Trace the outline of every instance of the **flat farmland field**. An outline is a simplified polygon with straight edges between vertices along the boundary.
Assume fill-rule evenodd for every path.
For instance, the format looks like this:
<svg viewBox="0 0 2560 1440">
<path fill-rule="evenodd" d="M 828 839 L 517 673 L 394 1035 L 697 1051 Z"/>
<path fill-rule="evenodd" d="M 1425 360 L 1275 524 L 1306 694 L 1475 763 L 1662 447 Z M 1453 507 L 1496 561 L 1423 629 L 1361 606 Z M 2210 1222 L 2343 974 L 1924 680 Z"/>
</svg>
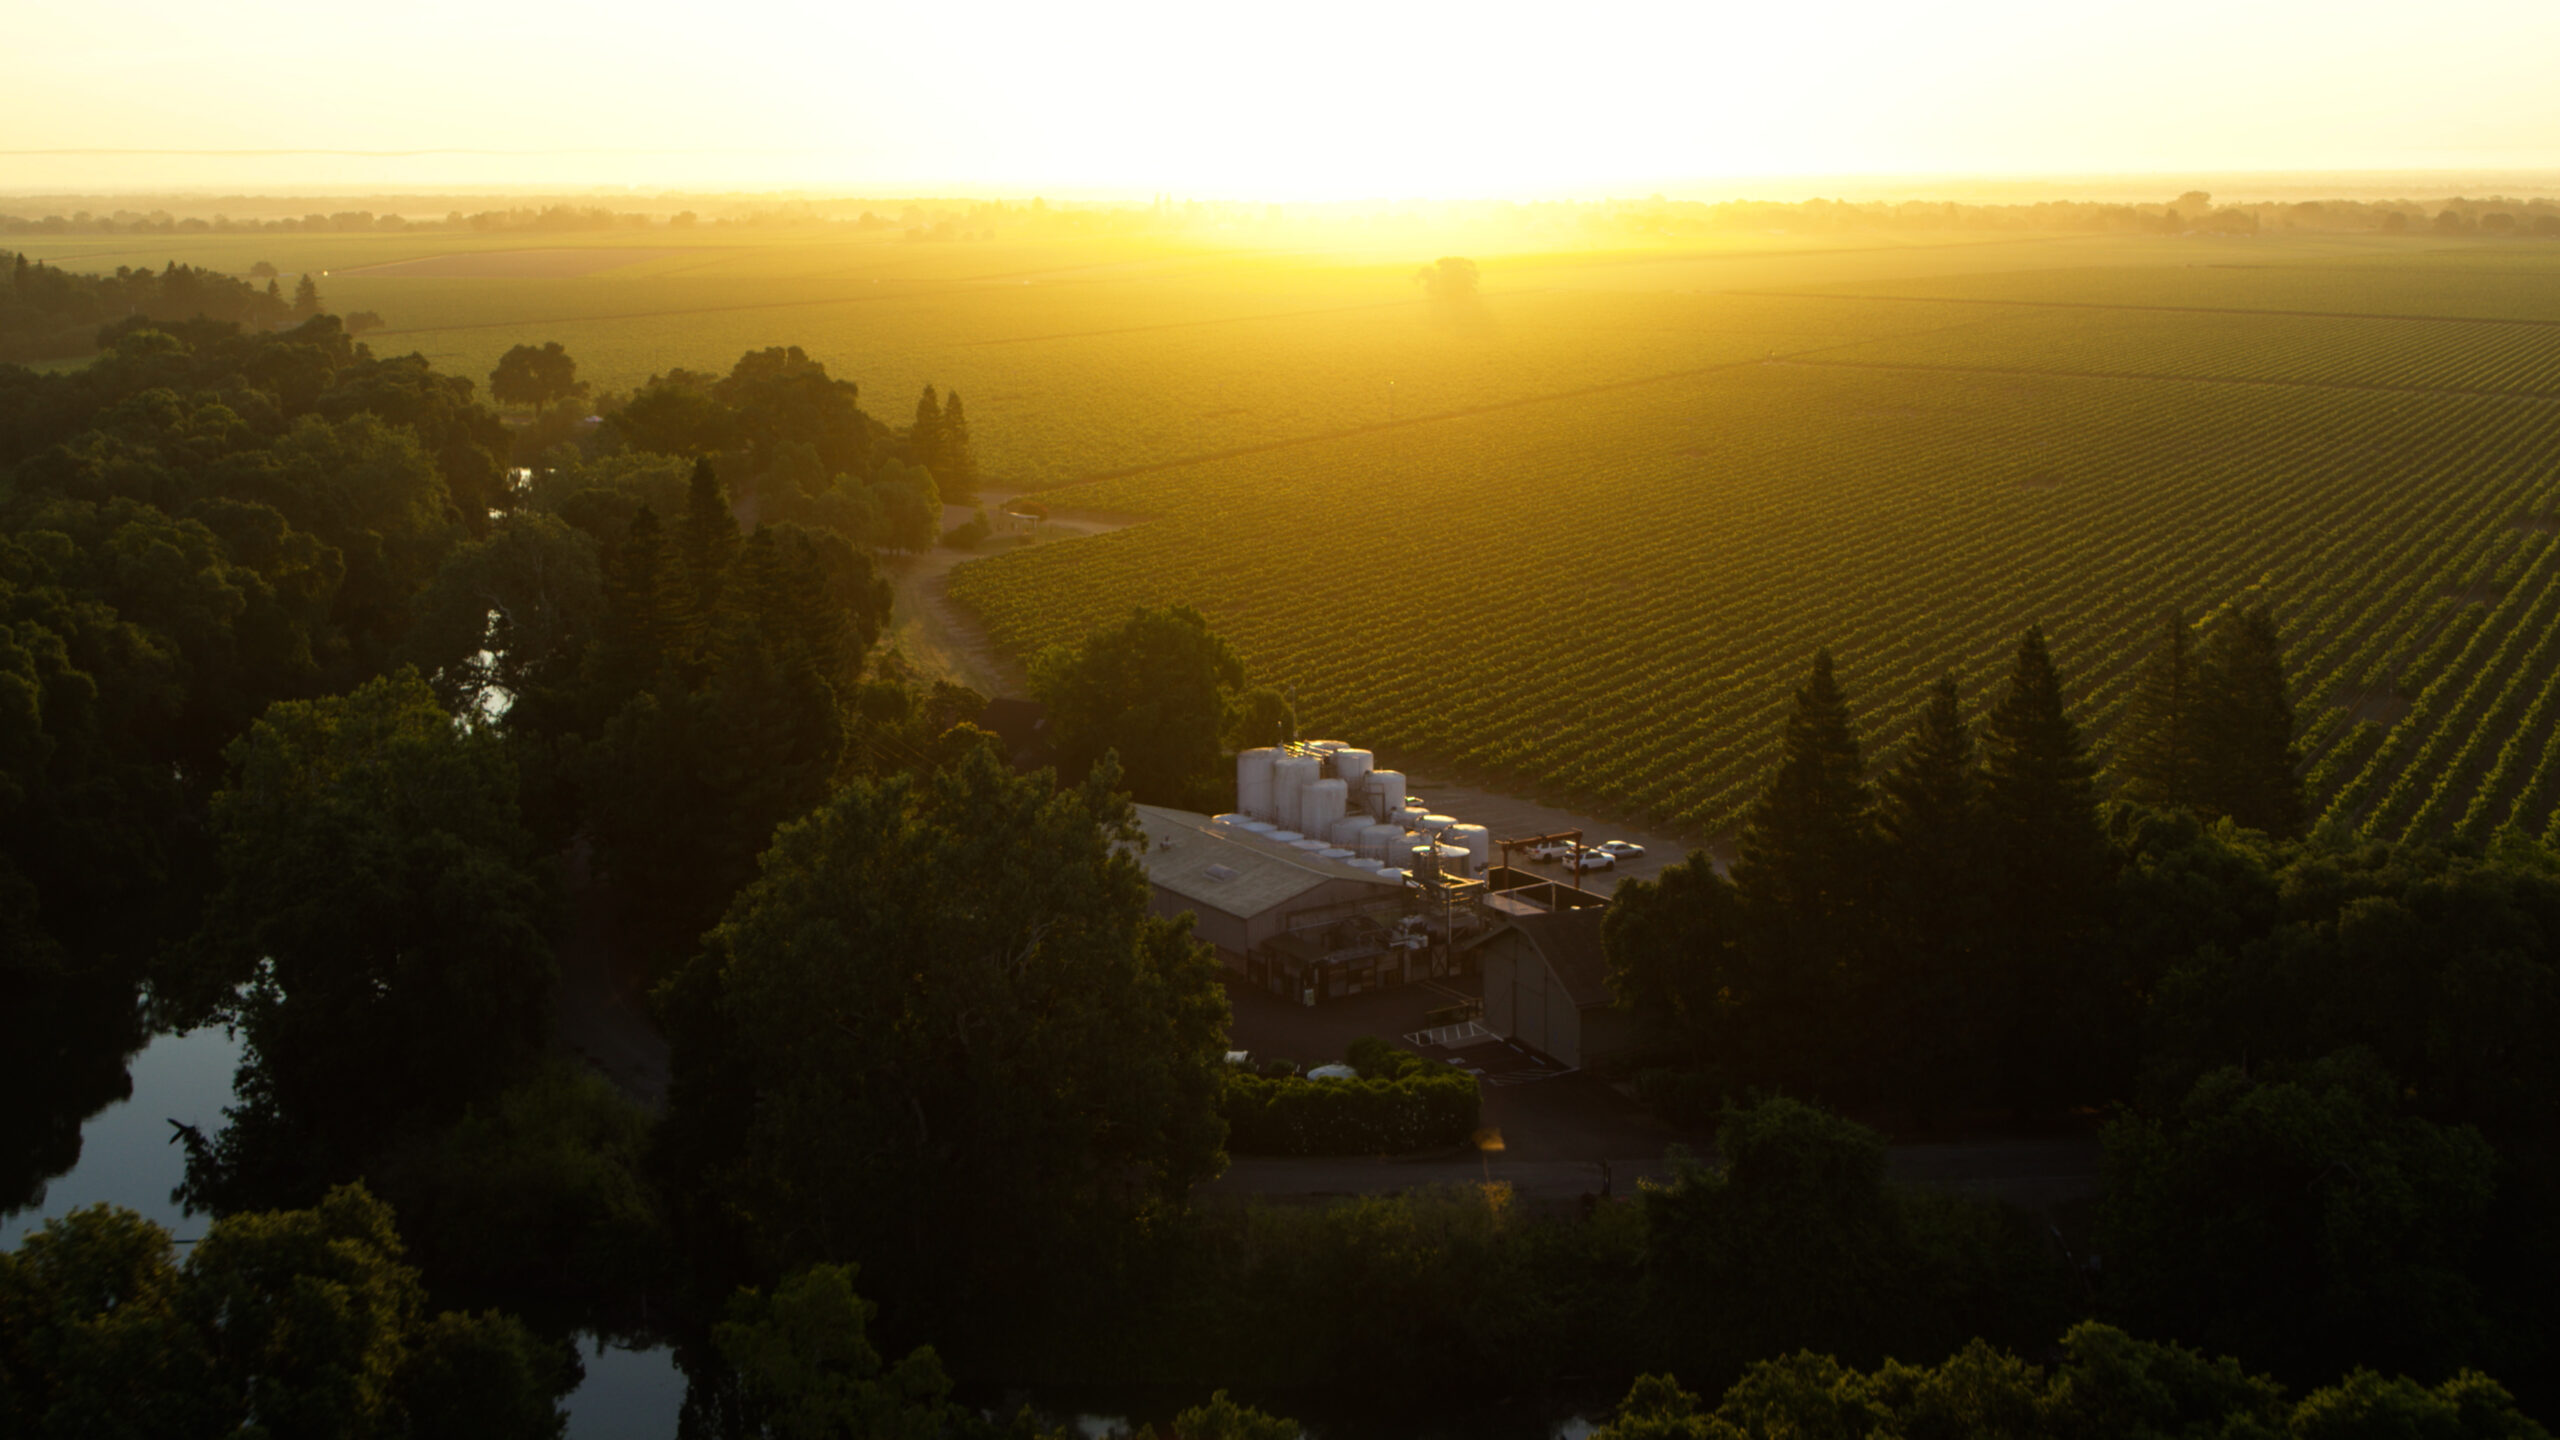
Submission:
<svg viewBox="0 0 2560 1440">
<path fill-rule="evenodd" d="M 599 389 L 625 389 L 670 366 L 722 370 L 748 348 L 796 343 L 862 385 L 868 406 L 895 423 L 927 382 L 963 391 L 990 478 L 1145 523 L 960 563 L 949 592 L 1019 655 L 1151 602 L 1198 604 L 1267 681 L 1295 684 L 1306 722 L 1428 765 L 1708 836 L 1730 828 L 1766 773 L 1789 691 L 1816 645 L 1832 647 L 1878 753 L 1888 753 L 1930 678 L 1952 668 L 1980 705 L 2024 623 L 2044 624 L 2101 751 L 2163 608 L 2272 603 L 2288 637 L 2314 799 L 2387 836 L 2551 829 L 2560 787 L 2560 245 L 2416 237 L 2155 238 L 1960 234 L 1907 243 L 1762 235 L 1731 243 L 1519 254 L 1384 233 L 1327 248 L 1142 239 L 920 243 L 826 231 L 656 228 L 626 236 L 213 236 L 29 246 L 70 266 L 187 262 L 319 269 L 332 308 L 383 313 L 373 346 L 482 376 L 510 344 L 561 340 Z M 1413 270 L 1452 249 L 1481 260 L 1482 303 L 1454 314 L 1423 298 Z"/>
<path fill-rule="evenodd" d="M 1767 773 L 1790 689 L 1815 646 L 1832 646 L 1876 745 L 1887 752 L 1932 677 L 1952 668 L 1980 704 L 2024 623 L 2046 626 L 2102 749 L 2164 608 L 2272 603 L 2289 639 L 2313 796 L 2337 816 L 2387 836 L 2551 830 L 2560 798 L 2560 559 L 2551 549 L 2560 518 L 2560 255 L 2541 248 L 2309 256 L 2290 274 L 2279 244 L 2258 246 L 2250 270 L 2089 265 L 1734 293 L 1778 353 L 1609 392 L 1395 427 L 1076 486 L 1055 501 L 1161 518 L 1111 535 L 963 566 L 952 589 L 1018 651 L 1068 637 L 1134 603 L 1197 602 L 1266 674 L 1293 681 L 1319 728 L 1708 835 L 1731 828 Z"/>
<path fill-rule="evenodd" d="M 1484 301 L 1462 324 L 1435 313 L 1412 279 L 1444 242 L 1386 236 L 1322 251 L 1139 238 L 921 243 L 842 230 L 656 229 L 626 234 L 266 234 L 25 240 L 29 254 L 76 268 L 162 265 L 172 258 L 239 274 L 263 259 L 287 272 L 314 271 L 332 310 L 379 312 L 387 325 L 366 338 L 379 353 L 417 352 L 452 372 L 483 378 L 512 344 L 559 340 L 598 391 L 628 389 L 671 367 L 724 370 L 748 349 L 795 343 L 860 385 L 877 414 L 902 417 L 926 383 L 963 391 L 989 472 L 1011 483 L 1042 486 L 1401 419 L 1556 397 L 1791 349 L 1920 331 L 1945 322 L 1924 305 L 1829 306 L 1732 294 L 1734 290 L 1907 278 L 1936 283 L 1996 267 L 2142 262 L 2146 247 L 2093 238 L 1950 237 L 1902 244 L 1757 235 L 1729 243 L 1564 253 L 1484 253 Z"/>
</svg>

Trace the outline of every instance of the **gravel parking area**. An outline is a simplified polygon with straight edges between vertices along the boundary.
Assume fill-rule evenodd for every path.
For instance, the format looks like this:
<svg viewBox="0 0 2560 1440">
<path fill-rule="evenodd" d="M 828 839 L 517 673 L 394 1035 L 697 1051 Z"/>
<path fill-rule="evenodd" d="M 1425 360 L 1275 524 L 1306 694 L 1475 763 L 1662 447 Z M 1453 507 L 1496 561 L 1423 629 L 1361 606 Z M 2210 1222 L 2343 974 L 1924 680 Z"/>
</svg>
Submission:
<svg viewBox="0 0 2560 1440">
<path fill-rule="evenodd" d="M 1645 846 L 1646 854 L 1640 859 L 1583 876 L 1583 888 L 1613 894 L 1617 885 L 1628 878 L 1650 878 L 1687 857 L 1689 847 L 1677 838 L 1578 814 L 1511 795 L 1446 782 L 1416 773 L 1407 780 L 1411 791 L 1425 800 L 1433 813 L 1447 814 L 1460 821 L 1486 825 L 1495 841 L 1581 829 L 1586 845 L 1617 838 Z M 1515 857 L 1520 869 L 1570 882 L 1571 874 L 1562 864 L 1538 864 Z"/>
</svg>

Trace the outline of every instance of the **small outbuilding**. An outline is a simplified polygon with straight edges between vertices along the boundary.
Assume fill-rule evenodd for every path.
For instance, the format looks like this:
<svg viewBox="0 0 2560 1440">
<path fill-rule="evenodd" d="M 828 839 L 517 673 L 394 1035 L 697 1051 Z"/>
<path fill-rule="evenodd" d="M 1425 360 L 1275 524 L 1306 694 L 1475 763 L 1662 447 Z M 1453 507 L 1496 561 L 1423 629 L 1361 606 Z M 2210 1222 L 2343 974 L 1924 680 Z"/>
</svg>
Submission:
<svg viewBox="0 0 2560 1440">
<path fill-rule="evenodd" d="M 1545 911 L 1523 908 L 1475 947 L 1483 978 L 1484 1026 L 1494 1032 L 1576 1069 L 1634 1050 L 1640 1038 L 1638 1019 L 1613 1005 L 1607 982 L 1607 962 L 1600 940 L 1605 904 Z"/>
</svg>

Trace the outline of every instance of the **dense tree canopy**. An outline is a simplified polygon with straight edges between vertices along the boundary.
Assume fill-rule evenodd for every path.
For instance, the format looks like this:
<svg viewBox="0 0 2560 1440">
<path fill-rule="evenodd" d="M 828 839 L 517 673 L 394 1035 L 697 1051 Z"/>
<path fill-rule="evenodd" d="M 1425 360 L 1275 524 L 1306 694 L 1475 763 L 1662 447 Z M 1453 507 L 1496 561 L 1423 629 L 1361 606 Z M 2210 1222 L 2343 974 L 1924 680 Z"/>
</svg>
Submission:
<svg viewBox="0 0 2560 1440">
<path fill-rule="evenodd" d="M 278 704 L 230 749 L 233 776 L 212 803 L 222 878 L 190 954 L 162 977 L 180 1005 L 240 1024 L 249 1047 L 230 1124 L 191 1164 L 191 1192 L 220 1209 L 317 1190 L 410 1116 L 449 1114 L 527 1073 L 544 1037 L 556 971 L 544 929 L 550 914 L 528 834 L 518 822 L 515 771 L 500 737 L 484 727 L 458 725 L 420 679 L 410 674 L 370 682 L 349 696 Z"/>
<path fill-rule="evenodd" d="M 2243 826 L 2286 838 L 2299 833 L 2306 815 L 2295 726 L 2277 629 L 2269 609 L 2224 610 L 2207 630 L 2200 650 L 2183 615 L 2168 614 L 2160 641 L 2146 661 L 2136 701 L 2122 728 L 2117 768 L 2122 798 L 2212 817 L 2228 816 Z"/>
<path fill-rule="evenodd" d="M 1096 632 L 1074 647 L 1056 647 L 1035 658 L 1032 687 L 1046 708 L 1053 750 L 1068 776 L 1085 776 L 1109 754 L 1116 754 L 1128 789 L 1142 803 L 1222 810 L 1233 792 L 1221 773 L 1221 744 L 1231 700 L 1245 686 L 1245 666 L 1199 612 L 1187 606 L 1136 610 L 1117 627 Z"/>
<path fill-rule="evenodd" d="M 48 1223 L 13 1253 L 0 1253 L 0 1430 L 32 1440 L 260 1436 L 283 1440 L 557 1440 L 566 1425 L 558 1404 L 582 1376 L 574 1350 L 564 1342 L 541 1340 L 504 1314 L 429 1313 L 387 1208 L 359 1187 L 333 1190 L 311 1210 L 236 1215 L 214 1223 L 180 1265 L 168 1232 L 128 1212 L 95 1206 Z"/>
<path fill-rule="evenodd" d="M 585 396 L 588 386 L 576 378 L 576 362 L 556 340 L 539 346 L 518 343 L 503 354 L 490 376 L 490 395 L 501 404 L 527 406 L 539 412 L 552 406 Z"/>
<path fill-rule="evenodd" d="M 413 596 L 481 516 L 497 470 L 486 444 L 497 419 L 419 361 L 377 361 L 323 316 L 285 333 L 248 335 L 208 320 L 117 327 L 105 356 L 84 370 L 46 376 L 0 367 L 0 717 L 0 923 L 25 935 L 12 958 L 45 954 L 67 936 L 83 956 L 120 953 L 128 967 L 190 919 L 201 852 L 194 816 L 219 776 L 223 747 L 272 701 L 350 687 L 377 672 L 405 645 Z"/>
<path fill-rule="evenodd" d="M 828 376 L 825 366 L 796 348 L 776 347 L 744 354 L 725 377 L 679 369 L 654 377 L 626 402 L 610 408 L 603 443 L 640 451 L 710 458 L 736 494 L 752 497 L 761 519 L 829 530 L 862 547 L 913 552 L 931 548 L 941 536 L 944 500 L 968 501 L 979 480 L 964 414 L 921 403 L 915 426 L 904 439 L 860 409 L 855 384 Z"/>
<path fill-rule="evenodd" d="M 2492 1323 L 2474 1279 L 2498 1190 L 2496 1153 L 2476 1129 L 2413 1115 L 2371 1054 L 2350 1050 L 2303 1068 L 2291 1079 L 2253 1079 L 2235 1067 L 2206 1075 L 2168 1115 L 2121 1117 L 2109 1131 L 2107 1248 L 2117 1304 L 2140 1327 L 2246 1355 L 2286 1373 L 2303 1373 L 2343 1355 L 2398 1370 L 2437 1375 L 2482 1355 Z"/>
<path fill-rule="evenodd" d="M 868 1335 L 876 1307 L 853 1291 L 855 1266 L 817 1265 L 794 1274 L 768 1294 L 751 1287 L 736 1293 L 712 1335 L 734 1381 L 736 1415 L 721 1429 L 734 1436 L 797 1440 L 842 1436 L 876 1437 L 880 1440 L 943 1440 L 971 1429 L 974 1415 L 951 1402 L 952 1385 L 931 1348 L 921 1348 L 892 1363 L 883 1359 Z"/>
<path fill-rule="evenodd" d="M 2510 1395 L 2491 1379 L 2466 1370 L 2433 1387 L 2359 1370 L 2288 1405 L 2282 1386 L 2226 1357 L 2217 1359 L 2173 1343 L 2149 1343 L 2092 1321 L 2067 1331 L 2047 1367 L 1977 1340 L 1935 1365 L 1892 1360 L 1867 1373 L 1810 1350 L 1754 1363 L 1711 1408 L 1667 1375 L 1642 1376 L 1593 1440 L 1773 1440 L 1817 1436 L 1854 1440 L 1900 1436 L 2000 1437 L 2083 1436 L 2098 1440 L 2211 1435 L 2236 1440 L 2360 1440 L 2423 1436 L 2455 1440 L 2543 1440 L 2549 1432 L 2519 1411 Z"/>
<path fill-rule="evenodd" d="M 1990 1327 L 2008 1329 L 2052 1303 L 2053 1276 L 2017 1232 L 1967 1232 L 1957 1212 L 1886 1184 L 1881 1136 L 1801 1102 L 1774 1098 L 1726 1109 L 1718 1129 L 1721 1169 L 1691 1165 L 1676 1172 L 1672 1183 L 1644 1190 L 1654 1321 L 1690 1333 L 1674 1347 L 1723 1367 L 1814 1343 L 1876 1361 L 1906 1345 L 1953 1345 Z M 1967 1283 L 1990 1283 L 2009 1313 L 1996 1313 L 1967 1293 Z"/>
<path fill-rule="evenodd" d="M 2296 1383 L 2372 1361 L 2436 1378 L 2467 1362 L 2530 1381 L 2530 1358 L 2560 1340 L 2538 1296 L 2558 1278 L 2560 1071 L 2535 1039 L 2560 1009 L 2560 858 L 2517 836 L 2482 854 L 2373 844 L 2336 825 L 2293 841 L 2194 798 L 2163 808 L 2098 800 L 2049 657 L 2031 632 L 1987 717 L 1979 762 L 1952 682 L 1939 686 L 1879 788 L 1877 852 L 1850 889 L 1874 905 L 1803 963 L 1763 917 L 1799 892 L 1759 852 L 1725 881 L 1703 855 L 1620 890 L 1603 933 L 1620 1002 L 1660 1023 L 1710 1092 L 1772 1083 L 1873 1105 L 1925 1125 L 1969 1113 L 2133 1104 L 2109 1130 L 2105 1264 L 2092 1293 L 2103 1314 L 2231 1351 Z M 2195 764 L 2173 764 L 2175 745 L 2136 747 L 2134 764 L 2212 792 L 2214 774 L 2288 777 L 2290 720 L 2277 704 L 2282 663 L 2263 611 L 2222 617 L 2185 683 L 2175 641 L 2153 656 L 2149 695 L 2195 694 Z M 1825 697 L 1809 689 L 1790 728 L 1789 760 L 1805 752 Z M 2284 783 L 2245 790 L 2283 814 Z"/>
<path fill-rule="evenodd" d="M 155 322 L 210 318 L 266 329 L 288 321 L 289 308 L 243 280 L 170 262 L 160 271 L 120 267 L 112 276 L 71 273 L 20 254 L 0 253 L 0 361 L 55 359 L 91 353 L 101 326 L 136 315 Z"/>
<path fill-rule="evenodd" d="M 585 817 L 603 869 L 621 890 L 639 945 L 658 964 L 683 957 L 747 878 L 777 826 L 816 807 L 855 754 L 848 743 L 867 654 L 888 616 L 889 594 L 868 557 L 834 533 L 785 524 L 741 537 L 725 487 L 709 461 L 696 461 L 672 525 L 646 503 L 625 510 L 614 489 L 582 491 L 559 502 L 562 514 L 595 526 L 602 600 L 590 634 L 576 640 L 577 673 L 565 669 L 570 646 L 552 645 L 557 686 L 513 722 L 519 736 L 545 749 Z M 644 472 L 613 485 L 655 487 L 664 481 Z"/>
<path fill-rule="evenodd" d="M 954 1318 L 998 1290 L 1020 1303 L 1043 1255 L 1113 1242 L 1133 1216 L 1176 1201 L 1221 1165 L 1217 1094 L 1226 1007 L 1213 965 L 1182 924 L 1150 917 L 1145 875 L 1125 846 L 1135 831 L 1106 767 L 1075 789 L 1054 789 L 1047 775 L 1014 776 L 980 743 L 937 771 L 845 786 L 812 816 L 786 827 L 697 960 L 665 993 L 667 1013 L 679 1018 L 674 1127 L 700 1186 L 743 1222 L 753 1251 L 779 1264 L 856 1260 L 904 1312 Z"/>
</svg>

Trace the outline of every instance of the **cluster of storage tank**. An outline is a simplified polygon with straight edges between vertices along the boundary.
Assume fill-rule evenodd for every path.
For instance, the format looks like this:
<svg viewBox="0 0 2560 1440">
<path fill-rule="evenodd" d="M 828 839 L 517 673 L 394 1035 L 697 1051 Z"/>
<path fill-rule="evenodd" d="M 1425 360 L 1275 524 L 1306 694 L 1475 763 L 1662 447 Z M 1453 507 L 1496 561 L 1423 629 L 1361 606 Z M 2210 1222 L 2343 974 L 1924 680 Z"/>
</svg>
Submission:
<svg viewBox="0 0 2560 1440">
<path fill-rule="evenodd" d="M 1405 773 L 1376 767 L 1373 753 L 1335 740 L 1245 750 L 1237 756 L 1238 811 L 1214 819 L 1238 831 L 1393 879 L 1402 879 L 1415 866 L 1435 860 L 1442 872 L 1463 877 L 1482 876 L 1491 862 L 1491 840 L 1487 828 L 1429 812 L 1408 796 Z"/>
</svg>

